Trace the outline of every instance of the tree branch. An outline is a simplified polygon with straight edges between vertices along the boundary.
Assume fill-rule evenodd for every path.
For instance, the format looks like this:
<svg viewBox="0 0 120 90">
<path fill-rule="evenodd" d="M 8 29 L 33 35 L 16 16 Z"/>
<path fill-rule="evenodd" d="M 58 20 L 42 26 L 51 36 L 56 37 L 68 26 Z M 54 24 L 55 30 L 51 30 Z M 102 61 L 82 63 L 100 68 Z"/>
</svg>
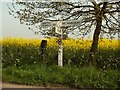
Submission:
<svg viewBox="0 0 120 90">
<path fill-rule="evenodd" d="M 105 11 L 105 13 L 111 13 L 118 12 L 119 14 L 120 10 L 114 10 L 112 11 Z"/>
<path fill-rule="evenodd" d="M 117 1 L 115 2 L 108 3 L 114 5 L 112 4 L 116 4 L 120 3 L 120 1 Z"/>
<path fill-rule="evenodd" d="M 104 17 L 105 19 L 113 24 L 118 26 L 119 25 L 115 23 L 109 19 L 108 19 L 106 15 L 104 15 Z"/>
<path fill-rule="evenodd" d="M 119 21 L 110 13 L 109 12 L 110 16 L 112 16 L 119 24 L 120 22 L 120 21 Z"/>
<path fill-rule="evenodd" d="M 76 6 L 73 8 L 82 8 L 80 7 L 87 8 L 91 8 L 89 7 L 94 8 L 94 6 L 90 5 L 84 5 L 82 6 Z"/>
</svg>

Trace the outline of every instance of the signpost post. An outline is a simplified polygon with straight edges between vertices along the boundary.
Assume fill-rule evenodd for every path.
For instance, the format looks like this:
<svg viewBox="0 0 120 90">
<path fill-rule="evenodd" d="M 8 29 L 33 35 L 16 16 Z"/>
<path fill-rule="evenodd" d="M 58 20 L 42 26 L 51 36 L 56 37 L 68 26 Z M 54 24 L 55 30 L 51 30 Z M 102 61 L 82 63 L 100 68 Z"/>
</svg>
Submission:
<svg viewBox="0 0 120 90">
<path fill-rule="evenodd" d="M 58 66 L 63 66 L 63 47 L 62 43 L 63 33 L 62 28 L 61 30 L 62 21 L 58 21 L 60 22 L 57 22 L 56 33 L 58 33 L 60 35 L 59 38 L 58 45 L 59 43 L 58 52 Z"/>
<path fill-rule="evenodd" d="M 69 21 L 55 21 L 51 22 L 53 21 L 49 22 L 51 21 L 42 22 L 41 25 L 43 27 L 56 27 L 56 31 L 55 29 L 56 33 L 58 33 L 60 35 L 59 38 L 58 45 L 59 43 L 58 54 L 58 66 L 63 66 L 63 46 L 62 42 L 63 36 L 63 32 L 61 28 L 61 27 L 74 26 L 80 25 L 81 21 L 75 20 L 71 20 Z"/>
</svg>

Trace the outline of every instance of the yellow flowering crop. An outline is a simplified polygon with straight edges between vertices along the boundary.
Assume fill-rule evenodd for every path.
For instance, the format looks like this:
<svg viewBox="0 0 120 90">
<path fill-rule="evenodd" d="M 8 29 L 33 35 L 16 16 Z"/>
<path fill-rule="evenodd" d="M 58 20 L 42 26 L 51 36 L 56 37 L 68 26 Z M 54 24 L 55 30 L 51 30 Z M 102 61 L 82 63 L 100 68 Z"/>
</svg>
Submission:
<svg viewBox="0 0 120 90">
<path fill-rule="evenodd" d="M 42 40 L 34 38 L 32 39 L 22 38 L 18 38 L 6 37 L 8 38 L 4 38 L 0 39 L 0 43 L 3 47 L 2 51 L 3 55 L 3 59 L 4 65 L 2 66 L 13 65 L 11 64 L 20 65 L 32 63 L 40 63 L 41 59 L 41 49 L 39 48 Z M 68 64 L 69 62 L 73 62 L 75 65 L 82 66 L 89 63 L 87 61 L 89 57 L 89 52 L 92 42 L 92 40 L 76 39 L 65 39 L 67 40 L 63 40 L 63 55 L 64 63 Z M 96 55 L 98 60 L 97 65 L 98 63 L 98 67 L 109 67 L 116 68 L 118 67 L 120 62 L 119 61 L 120 59 L 118 55 L 117 54 L 119 51 L 118 47 L 119 41 L 119 40 L 99 39 L 98 50 L 98 54 Z M 53 64 L 55 64 L 57 60 L 58 43 L 58 39 L 54 38 L 50 38 L 52 39 L 44 39 L 47 40 L 47 49 L 45 53 L 46 53 L 44 58 L 46 63 Z"/>
<path fill-rule="evenodd" d="M 20 38 L 18 38 L 6 37 L 8 38 L 4 38 L 0 40 L 0 41 L 2 44 L 3 45 L 9 45 L 13 44 L 11 45 L 27 46 L 32 45 L 36 46 L 40 46 L 40 44 L 42 40 L 38 39 L 33 38 L 35 39 Z M 78 40 L 72 39 L 66 39 L 68 40 L 63 40 L 63 44 L 64 48 L 71 48 L 76 50 L 77 49 L 89 49 L 91 47 L 92 41 L 93 40 L 89 40 L 77 39 Z M 119 41 L 117 40 L 101 39 L 103 40 L 99 40 L 99 43 L 98 48 L 103 49 L 118 49 L 118 45 Z M 57 39 L 53 38 L 51 39 L 46 39 L 47 41 L 47 47 L 54 47 L 54 48 L 58 47 Z"/>
</svg>

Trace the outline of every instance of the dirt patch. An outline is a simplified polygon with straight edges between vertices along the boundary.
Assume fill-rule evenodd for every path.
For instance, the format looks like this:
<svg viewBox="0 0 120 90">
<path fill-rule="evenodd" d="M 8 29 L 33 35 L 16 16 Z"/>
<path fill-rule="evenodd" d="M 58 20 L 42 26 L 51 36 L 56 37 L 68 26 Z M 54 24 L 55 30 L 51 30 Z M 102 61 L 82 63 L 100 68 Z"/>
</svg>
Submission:
<svg viewBox="0 0 120 90">
<path fill-rule="evenodd" d="M 17 84 L 9 83 L 2 83 L 2 88 L 43 88 L 39 86 L 24 85 Z"/>
<path fill-rule="evenodd" d="M 23 85 L 19 84 L 9 83 L 3 82 L 1 86 L 3 87 L 1 88 L 40 88 L 46 90 L 50 89 L 51 90 L 57 90 L 59 87 L 59 90 L 65 90 L 63 89 L 68 90 L 79 90 L 77 89 L 73 89 L 69 87 L 60 86 L 58 87 L 54 86 L 56 87 L 52 86 L 54 87 L 49 86 L 43 87 L 45 86 L 37 86 L 27 85 Z"/>
</svg>

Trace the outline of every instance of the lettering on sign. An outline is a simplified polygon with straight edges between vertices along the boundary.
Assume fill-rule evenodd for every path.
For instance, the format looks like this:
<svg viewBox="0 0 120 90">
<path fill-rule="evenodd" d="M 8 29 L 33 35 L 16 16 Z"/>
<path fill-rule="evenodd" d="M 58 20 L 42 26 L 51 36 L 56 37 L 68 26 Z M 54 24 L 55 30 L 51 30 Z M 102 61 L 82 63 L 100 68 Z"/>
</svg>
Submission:
<svg viewBox="0 0 120 90">
<path fill-rule="evenodd" d="M 72 21 L 64 21 L 62 22 L 62 26 L 71 26 L 80 25 L 81 23 L 81 21 L 74 20 Z"/>
<path fill-rule="evenodd" d="M 41 26 L 46 27 L 55 27 L 59 25 L 60 27 L 73 26 L 80 25 L 81 23 L 81 21 L 75 20 L 71 21 L 53 21 L 49 22 L 51 21 L 46 22 L 42 22 L 41 25 Z"/>
</svg>

